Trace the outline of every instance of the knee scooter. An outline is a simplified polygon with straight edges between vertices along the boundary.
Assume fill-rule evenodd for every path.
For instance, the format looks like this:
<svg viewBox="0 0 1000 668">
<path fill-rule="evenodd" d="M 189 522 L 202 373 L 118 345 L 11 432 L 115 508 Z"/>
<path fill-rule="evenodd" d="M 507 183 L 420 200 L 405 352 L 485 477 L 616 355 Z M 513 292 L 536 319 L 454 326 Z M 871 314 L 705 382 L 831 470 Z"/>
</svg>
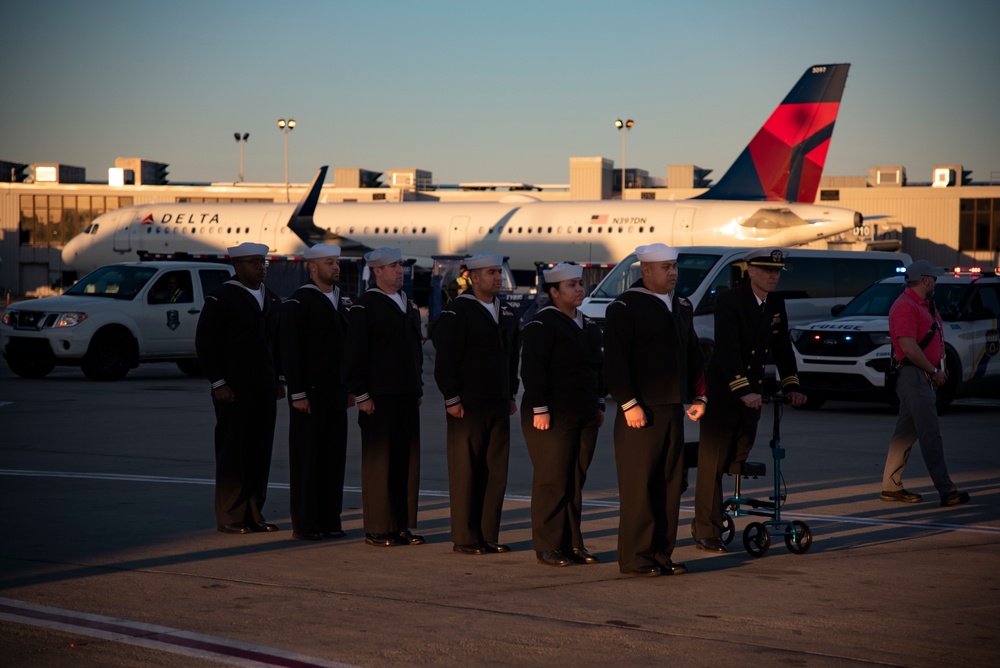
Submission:
<svg viewBox="0 0 1000 668">
<path fill-rule="evenodd" d="M 781 490 L 782 481 L 780 465 L 785 453 L 780 444 L 780 418 L 785 397 L 780 395 L 763 396 L 763 403 L 773 405 L 773 435 L 770 443 L 773 459 L 773 474 L 774 484 L 773 495 L 766 501 L 741 496 L 740 482 L 742 477 L 756 478 L 766 474 L 766 464 L 753 462 L 734 462 L 727 472 L 735 476 L 735 494 L 725 502 L 726 511 L 722 540 L 727 545 L 734 539 L 735 529 L 733 518 L 744 516 L 755 516 L 771 518 L 762 522 L 751 522 L 743 531 L 743 543 L 746 550 L 753 557 L 762 557 L 769 550 L 771 534 L 782 535 L 788 550 L 794 554 L 804 554 L 812 544 L 812 534 L 807 524 L 799 520 L 791 521 L 781 519 L 780 510 L 787 496 Z"/>
</svg>

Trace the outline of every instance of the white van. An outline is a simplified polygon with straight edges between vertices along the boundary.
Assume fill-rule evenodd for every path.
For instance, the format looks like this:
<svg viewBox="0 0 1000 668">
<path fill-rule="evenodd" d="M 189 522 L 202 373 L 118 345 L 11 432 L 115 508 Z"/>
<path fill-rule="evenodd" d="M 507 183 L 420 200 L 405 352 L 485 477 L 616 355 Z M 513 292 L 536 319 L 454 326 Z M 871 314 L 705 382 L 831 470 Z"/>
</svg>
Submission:
<svg viewBox="0 0 1000 668">
<path fill-rule="evenodd" d="M 786 261 L 776 293 L 785 299 L 790 327 L 828 318 L 834 305 L 844 303 L 878 280 L 901 273 L 911 261 L 910 255 L 896 252 L 811 250 L 793 248 Z M 707 357 L 714 346 L 714 300 L 717 292 L 732 288 L 744 279 L 747 268 L 743 258 L 753 248 L 741 247 L 692 247 L 679 247 L 677 294 L 688 299 L 694 307 L 694 325 Z M 583 312 L 603 326 L 606 307 L 641 276 L 639 263 L 634 252 L 620 262 L 595 288 L 580 307 Z"/>
</svg>

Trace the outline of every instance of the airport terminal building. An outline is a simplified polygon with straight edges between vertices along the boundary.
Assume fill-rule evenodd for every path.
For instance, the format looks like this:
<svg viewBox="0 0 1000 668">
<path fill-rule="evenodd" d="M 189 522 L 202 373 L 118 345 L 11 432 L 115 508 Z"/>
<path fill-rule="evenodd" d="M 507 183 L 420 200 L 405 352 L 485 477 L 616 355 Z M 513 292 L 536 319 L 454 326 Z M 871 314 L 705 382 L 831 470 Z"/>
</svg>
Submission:
<svg viewBox="0 0 1000 668">
<path fill-rule="evenodd" d="M 87 181 L 84 168 L 48 163 L 27 164 L 0 160 L 0 297 L 44 296 L 76 279 L 75 272 L 62 264 L 61 248 L 99 215 L 120 207 L 153 203 L 210 202 L 294 202 L 304 197 L 309 184 L 265 184 L 245 183 L 169 184 L 166 164 L 135 158 L 119 158 L 105 181 Z M 811 247 L 826 248 L 900 250 L 942 266 L 1000 267 L 1000 185 L 977 182 L 959 165 L 935 165 L 930 183 L 908 183 L 904 166 L 878 166 L 861 177 L 824 177 L 815 202 L 858 211 L 867 219 L 863 227 L 840 237 L 812 243 Z M 322 188 L 321 202 L 371 202 L 371 206 L 389 206 L 402 201 L 502 201 L 528 197 L 548 201 L 624 199 L 681 200 L 703 193 L 710 184 L 709 171 L 692 165 L 669 165 L 665 179 L 652 178 L 644 169 L 616 170 L 613 161 L 603 157 L 574 157 L 569 159 L 569 184 L 487 183 L 434 184 L 431 171 L 419 169 L 393 169 L 383 173 L 359 168 L 334 168 L 333 181 Z"/>
</svg>

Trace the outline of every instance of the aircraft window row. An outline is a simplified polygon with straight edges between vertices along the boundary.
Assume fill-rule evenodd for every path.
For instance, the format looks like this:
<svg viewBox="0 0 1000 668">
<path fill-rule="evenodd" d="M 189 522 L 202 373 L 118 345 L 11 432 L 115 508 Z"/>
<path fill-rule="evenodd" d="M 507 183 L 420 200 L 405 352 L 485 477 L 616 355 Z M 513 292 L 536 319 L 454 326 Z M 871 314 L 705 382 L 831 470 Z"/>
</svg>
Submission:
<svg viewBox="0 0 1000 668">
<path fill-rule="evenodd" d="M 552 227 L 547 228 L 539 227 L 537 230 L 533 227 L 529 227 L 526 232 L 523 227 L 514 228 L 510 226 L 507 230 L 507 234 L 552 234 Z M 608 234 L 613 234 L 616 229 L 620 235 L 625 232 L 625 227 L 620 227 L 616 228 L 608 225 Z M 635 233 L 636 228 L 630 224 L 628 231 L 629 235 Z M 576 228 L 576 234 L 583 234 L 583 225 Z M 597 228 L 597 234 L 604 234 L 604 225 Z M 566 234 L 573 234 L 573 227 L 566 227 Z M 594 227 L 587 227 L 587 234 L 594 234 Z M 649 233 L 651 234 L 656 231 L 656 225 L 649 227 Z M 556 228 L 556 234 L 562 234 L 563 230 L 562 226 Z M 646 231 L 645 225 L 638 229 L 640 234 Z M 486 233 L 492 235 L 495 229 L 491 227 Z M 483 234 L 483 228 L 479 227 L 479 233 Z"/>
<path fill-rule="evenodd" d="M 399 234 L 401 228 L 403 234 L 407 234 L 408 228 L 403 228 L 395 227 L 391 229 L 388 227 L 383 228 L 379 227 L 374 227 L 374 234 Z M 364 234 L 368 234 L 372 233 L 368 227 L 364 227 Z M 420 234 L 426 234 L 428 228 L 424 227 L 420 230 Z M 411 231 L 414 235 L 418 233 L 416 227 L 412 227 Z M 354 227 L 350 228 L 350 234 L 354 233 Z"/>
<path fill-rule="evenodd" d="M 553 227 L 546 228 L 540 227 L 536 229 L 532 227 L 528 227 L 526 231 L 523 227 L 513 228 L 507 228 L 508 234 L 529 234 L 536 233 L 540 234 L 544 233 L 553 234 Z M 612 234 L 617 229 L 618 233 L 623 233 L 626 231 L 624 227 L 618 227 L 608 226 L 607 233 Z M 584 228 L 580 226 L 576 228 L 576 234 L 584 234 Z M 568 234 L 574 234 L 573 227 L 567 227 L 564 231 Z M 596 232 L 600 234 L 604 233 L 604 226 L 596 227 Z M 590 234 L 594 233 L 594 227 L 586 227 L 586 233 Z M 634 233 L 636 230 L 634 226 L 628 226 L 628 233 Z M 649 233 L 655 233 L 655 226 L 649 226 Z M 556 229 L 556 233 L 560 234 L 564 232 L 561 226 Z M 645 230 L 644 226 L 640 226 L 637 231 L 642 234 Z M 490 228 L 487 233 L 490 234 L 494 233 L 494 228 Z M 484 228 L 480 228 L 480 234 Z"/>
<path fill-rule="evenodd" d="M 198 233 L 198 228 L 175 228 L 175 234 L 189 234 L 193 235 Z M 236 227 L 234 232 L 233 228 L 226 228 L 225 233 L 232 234 L 249 233 L 249 227 L 245 228 Z M 207 230 L 202 226 L 200 234 L 223 234 L 222 229 L 210 227 Z M 171 227 L 165 227 L 155 226 L 155 234 L 170 234 Z M 154 226 L 146 226 L 146 234 L 154 234 Z"/>
<path fill-rule="evenodd" d="M 390 231 L 394 234 L 399 234 L 401 228 L 395 227 Z M 374 234 L 379 234 L 381 229 L 377 226 L 374 230 Z M 386 234 L 390 233 L 388 226 L 381 231 Z M 412 230 L 412 234 L 417 234 L 417 228 L 413 226 Z M 402 228 L 402 233 L 405 234 L 407 233 L 407 228 Z M 421 233 L 425 234 L 427 229 L 423 227 Z M 368 229 L 366 228 L 366 234 Z"/>
</svg>

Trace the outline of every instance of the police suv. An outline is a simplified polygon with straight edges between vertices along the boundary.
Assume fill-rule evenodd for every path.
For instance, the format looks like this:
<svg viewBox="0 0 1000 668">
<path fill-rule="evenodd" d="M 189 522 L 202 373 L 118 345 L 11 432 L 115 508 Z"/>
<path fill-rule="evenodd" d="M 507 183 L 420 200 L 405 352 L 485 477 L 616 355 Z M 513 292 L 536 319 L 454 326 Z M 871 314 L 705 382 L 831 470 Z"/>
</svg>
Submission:
<svg viewBox="0 0 1000 668">
<path fill-rule="evenodd" d="M 890 360 L 889 309 L 905 287 L 902 275 L 877 281 L 844 306 L 834 308 L 834 319 L 793 328 L 791 332 L 802 390 L 809 398 L 808 408 L 818 408 L 828 399 L 836 399 L 897 402 L 884 388 L 884 375 Z M 933 299 L 942 318 L 948 380 L 938 391 L 938 406 L 941 410 L 957 397 L 975 395 L 1000 388 L 1000 338 L 997 333 L 1000 314 L 1000 281 L 996 272 L 950 271 L 937 279 Z"/>
<path fill-rule="evenodd" d="M 14 374 L 27 378 L 42 378 L 57 365 L 79 365 L 87 377 L 93 380 L 119 380 L 141 362 L 172 361 L 185 373 L 200 374 L 195 348 L 195 331 L 205 296 L 232 276 L 233 268 L 228 265 L 199 262 L 126 262 L 105 266 L 87 275 L 60 296 L 17 302 L 7 309 L 0 320 L 0 350 Z"/>
</svg>

